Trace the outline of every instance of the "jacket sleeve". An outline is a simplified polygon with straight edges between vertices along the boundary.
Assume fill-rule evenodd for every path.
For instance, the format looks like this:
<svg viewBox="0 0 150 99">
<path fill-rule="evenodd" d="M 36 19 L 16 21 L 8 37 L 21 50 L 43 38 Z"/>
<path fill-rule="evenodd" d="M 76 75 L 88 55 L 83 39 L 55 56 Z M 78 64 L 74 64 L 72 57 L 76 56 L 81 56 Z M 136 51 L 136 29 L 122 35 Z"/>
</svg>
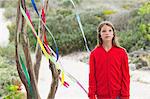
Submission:
<svg viewBox="0 0 150 99">
<path fill-rule="evenodd" d="M 121 97 L 119 98 L 124 99 L 129 99 L 130 93 L 130 78 L 129 69 L 128 60 L 128 56 L 126 52 L 126 50 L 123 55 L 122 62 L 122 68 L 121 66 L 122 73 L 122 77 L 121 90 Z"/>
<path fill-rule="evenodd" d="M 94 58 L 93 53 L 90 54 L 89 65 L 89 94 L 88 92 L 89 99 L 96 99 L 95 96 L 96 90 L 96 86 L 95 73 L 95 62 Z"/>
</svg>

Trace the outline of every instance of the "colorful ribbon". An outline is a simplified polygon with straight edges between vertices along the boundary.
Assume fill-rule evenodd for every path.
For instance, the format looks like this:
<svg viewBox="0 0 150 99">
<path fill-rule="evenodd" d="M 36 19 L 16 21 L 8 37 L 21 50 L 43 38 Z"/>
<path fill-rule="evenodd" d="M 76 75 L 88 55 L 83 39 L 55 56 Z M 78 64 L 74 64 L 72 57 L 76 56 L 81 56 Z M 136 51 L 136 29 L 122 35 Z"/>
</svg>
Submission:
<svg viewBox="0 0 150 99">
<path fill-rule="evenodd" d="M 31 0 L 33 6 L 35 10 L 38 15 L 39 17 L 40 15 L 37 8 L 34 0 Z"/>
<path fill-rule="evenodd" d="M 55 57 L 47 53 L 46 49 L 45 48 L 42 43 L 42 42 L 38 36 L 35 34 L 37 34 L 35 30 L 28 17 L 23 9 L 21 5 L 20 6 L 20 7 L 22 14 L 26 20 L 28 25 L 29 25 L 33 32 L 35 36 L 36 37 L 39 44 L 45 56 L 48 60 L 50 59 L 55 65 L 58 70 L 59 68 L 59 64 L 56 62 Z M 62 72 L 62 83 L 64 83 L 64 72 Z"/>
<path fill-rule="evenodd" d="M 81 89 L 83 89 L 86 94 L 88 95 L 88 92 L 86 90 L 78 80 L 69 73 L 67 71 L 66 74 L 71 80 L 75 82 L 79 85 Z"/>
<path fill-rule="evenodd" d="M 34 0 L 31 0 L 31 2 L 33 6 L 33 7 L 35 10 L 38 16 L 41 20 L 42 23 L 48 32 L 51 36 L 54 42 L 56 49 L 57 61 L 59 57 L 59 53 L 57 44 L 55 39 L 53 35 L 44 22 L 39 14 L 39 12 L 38 11 Z"/>
<path fill-rule="evenodd" d="M 27 79 L 28 86 L 30 90 L 30 93 L 33 97 L 33 92 L 31 84 L 30 77 L 25 65 L 21 56 L 20 54 L 19 57 L 19 61 L 22 67 L 23 71 L 25 75 L 26 81 Z"/>
<path fill-rule="evenodd" d="M 75 5 L 73 1 L 74 0 L 70 0 L 70 2 L 71 2 L 73 6 L 76 11 L 75 15 L 76 13 L 76 18 L 78 23 L 83 36 L 84 41 L 87 51 L 87 52 L 91 53 L 90 52 L 87 41 L 85 35 L 82 24 L 81 23 L 80 17 L 78 13 Z"/>
<path fill-rule="evenodd" d="M 63 85 L 67 88 L 69 87 L 69 85 L 65 80 Z M 62 81 L 62 78 L 59 76 L 60 81 Z"/>
<path fill-rule="evenodd" d="M 57 69 L 59 69 L 60 64 L 57 63 L 58 57 L 55 57 L 57 58 L 56 61 L 54 56 L 53 56 L 48 53 L 48 50 L 51 50 L 54 55 L 59 56 L 57 54 L 58 54 L 57 51 L 59 49 L 56 49 L 56 54 L 55 53 L 52 49 L 49 49 L 51 48 L 47 45 L 42 43 L 42 42 L 39 37 L 38 37 L 36 32 L 32 24 L 30 23 L 33 21 L 29 21 L 32 19 L 29 19 L 29 18 L 26 14 L 21 5 L 20 6 L 21 12 L 24 17 L 26 20 L 28 25 L 29 25 L 33 32 L 35 36 L 36 37 L 39 44 L 41 48 L 41 49 L 43 52 L 46 58 L 51 60 L 53 62 Z M 70 79 L 78 84 L 86 93 L 87 95 L 87 92 L 77 79 L 70 74 L 68 73 L 65 74 L 70 78 Z M 64 69 L 62 72 L 62 79 L 60 76 L 59 78 L 64 86 L 66 87 L 70 85 L 68 83 L 64 81 Z M 40 19 L 45 27 L 47 31 L 51 34 L 50 30 L 48 28 L 44 22 L 45 21 L 41 20 L 41 17 Z M 54 40 L 55 44 L 56 43 L 54 38 L 53 35 L 51 35 Z M 34 6 L 36 6 L 35 4 Z M 58 48 L 57 46 L 56 48 Z"/>
</svg>

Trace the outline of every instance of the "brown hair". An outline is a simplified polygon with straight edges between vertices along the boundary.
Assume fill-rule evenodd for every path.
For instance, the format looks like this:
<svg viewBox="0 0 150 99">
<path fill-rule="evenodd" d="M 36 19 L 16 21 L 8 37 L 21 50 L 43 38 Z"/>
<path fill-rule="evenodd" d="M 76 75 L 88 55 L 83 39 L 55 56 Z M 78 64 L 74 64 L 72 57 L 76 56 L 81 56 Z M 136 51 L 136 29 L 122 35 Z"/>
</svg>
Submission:
<svg viewBox="0 0 150 99">
<path fill-rule="evenodd" d="M 112 43 L 113 45 L 117 47 L 121 47 L 119 44 L 118 39 L 117 41 L 116 31 L 112 23 L 108 21 L 104 21 L 100 23 L 97 28 L 97 46 L 102 45 L 102 41 L 103 42 L 100 34 L 101 30 L 101 28 L 105 25 L 110 26 L 112 28 L 114 37 L 113 36 Z"/>
</svg>

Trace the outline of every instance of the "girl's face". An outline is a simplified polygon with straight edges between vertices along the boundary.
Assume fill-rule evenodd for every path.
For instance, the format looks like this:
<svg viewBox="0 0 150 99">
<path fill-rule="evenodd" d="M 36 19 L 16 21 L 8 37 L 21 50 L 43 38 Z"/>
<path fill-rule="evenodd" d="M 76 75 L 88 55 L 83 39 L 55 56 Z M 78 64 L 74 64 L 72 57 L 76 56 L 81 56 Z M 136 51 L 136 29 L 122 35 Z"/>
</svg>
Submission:
<svg viewBox="0 0 150 99">
<path fill-rule="evenodd" d="M 113 32 L 113 31 L 112 27 L 108 26 L 109 25 L 104 25 L 101 29 L 100 34 L 103 41 L 112 41 L 113 37 L 114 37 Z"/>
</svg>

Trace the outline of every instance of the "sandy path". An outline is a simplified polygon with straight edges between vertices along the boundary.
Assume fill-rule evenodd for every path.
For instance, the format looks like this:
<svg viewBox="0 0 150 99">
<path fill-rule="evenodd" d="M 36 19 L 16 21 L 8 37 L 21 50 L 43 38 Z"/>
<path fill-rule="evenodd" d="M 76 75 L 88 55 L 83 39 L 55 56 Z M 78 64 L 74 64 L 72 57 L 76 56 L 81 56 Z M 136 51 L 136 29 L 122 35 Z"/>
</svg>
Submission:
<svg viewBox="0 0 150 99">
<path fill-rule="evenodd" d="M 7 21 L 6 23 L 6 20 L 3 15 L 5 10 L 3 9 L 5 8 L 0 8 L 0 47 L 6 47 L 8 45 L 9 41 L 9 30 L 7 28 L 7 24 L 11 23 Z"/>
<path fill-rule="evenodd" d="M 61 58 L 61 62 L 64 67 L 65 71 L 69 72 L 70 73 L 80 81 L 83 86 L 84 86 L 87 91 L 88 87 L 88 65 L 82 62 L 80 62 L 74 59 L 80 54 L 79 53 L 77 54 L 76 52 L 76 55 L 73 59 L 73 56 L 72 55 L 68 56 L 70 55 Z M 71 99 L 69 98 L 76 99 L 88 99 L 87 95 L 85 93 L 77 84 L 72 82 L 73 81 L 68 80 L 66 76 L 66 81 L 67 79 L 71 87 L 67 88 L 63 87 L 61 84 L 59 85 L 58 90 L 56 95 L 56 99 Z M 46 59 L 44 57 L 42 60 L 42 65 L 40 71 L 39 85 L 39 89 L 41 94 L 42 99 L 46 99 L 48 92 L 50 88 L 51 78 L 51 73 L 48 67 L 48 63 Z M 150 84 L 141 83 L 136 81 L 135 79 L 131 79 L 131 83 L 130 85 L 131 89 L 130 94 L 131 92 L 131 99 L 150 99 L 150 93 L 149 95 L 150 89 Z M 139 77 L 143 76 L 141 77 L 143 78 L 149 75 L 148 73 L 145 73 L 145 75 L 141 75 L 144 73 L 139 72 L 141 73 L 136 72 L 132 72 L 132 75 L 140 75 Z"/>
</svg>

